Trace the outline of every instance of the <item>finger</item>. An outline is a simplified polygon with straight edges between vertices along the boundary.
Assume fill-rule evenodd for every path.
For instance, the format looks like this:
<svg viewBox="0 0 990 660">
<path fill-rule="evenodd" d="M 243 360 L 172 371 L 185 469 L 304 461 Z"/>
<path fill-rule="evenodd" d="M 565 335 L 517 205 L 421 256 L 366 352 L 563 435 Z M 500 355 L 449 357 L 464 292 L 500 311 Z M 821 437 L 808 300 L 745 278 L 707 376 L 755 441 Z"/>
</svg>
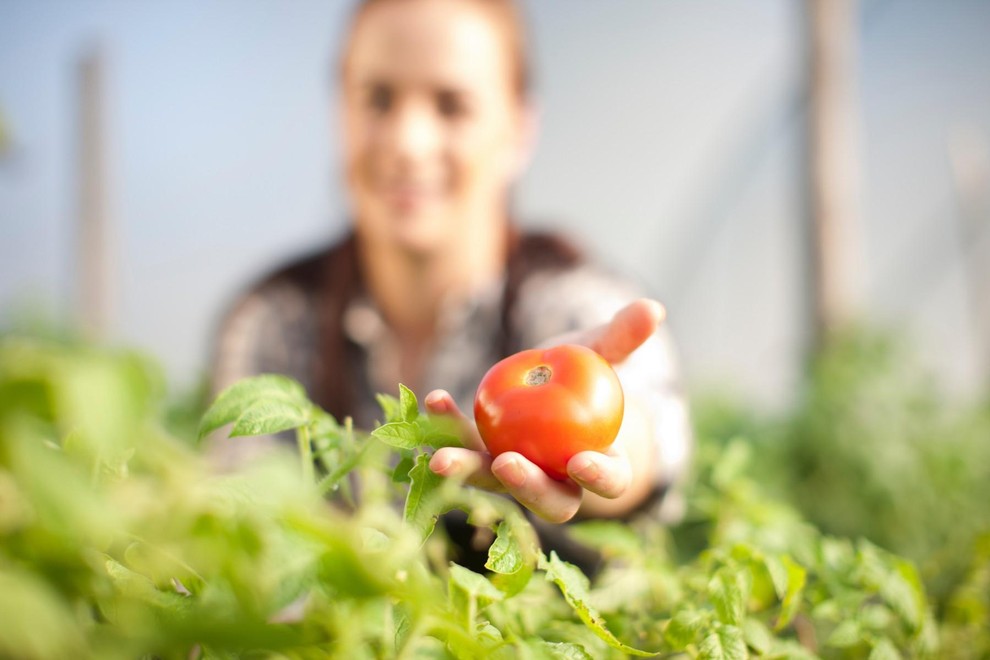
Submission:
<svg viewBox="0 0 990 660">
<path fill-rule="evenodd" d="M 653 335 L 664 320 L 666 315 L 665 308 L 658 302 L 652 299 L 642 298 L 631 303 L 618 311 L 610 321 L 592 332 L 587 345 L 613 364 L 624 361 L 631 353 Z"/>
<path fill-rule="evenodd" d="M 541 469 L 520 454 L 513 452 L 506 452 L 492 460 L 491 471 L 511 495 L 524 506 L 545 520 L 556 523 L 565 522 L 573 517 L 580 507 L 583 492 L 581 487 L 570 481 L 558 481 L 551 478 Z"/>
<path fill-rule="evenodd" d="M 501 492 L 505 490 L 501 482 L 493 476 L 491 470 L 492 458 L 488 453 L 473 451 L 468 449 L 451 447 L 445 447 L 437 450 L 431 458 L 429 466 L 433 472 L 443 477 L 461 479 L 466 484 L 494 492 Z"/>
<path fill-rule="evenodd" d="M 461 440 L 467 448 L 479 451 L 485 451 L 486 449 L 481 439 L 474 422 L 461 412 L 451 395 L 446 390 L 432 390 L 424 399 L 425 408 L 429 414 L 444 416 L 454 421 L 457 425 Z"/>
<path fill-rule="evenodd" d="M 614 499 L 624 494 L 632 483 L 632 468 L 629 460 L 626 456 L 615 453 L 608 455 L 593 451 L 583 451 L 575 455 L 568 461 L 567 468 L 568 475 L 576 482 L 589 491 L 596 494 L 609 499 Z"/>
</svg>

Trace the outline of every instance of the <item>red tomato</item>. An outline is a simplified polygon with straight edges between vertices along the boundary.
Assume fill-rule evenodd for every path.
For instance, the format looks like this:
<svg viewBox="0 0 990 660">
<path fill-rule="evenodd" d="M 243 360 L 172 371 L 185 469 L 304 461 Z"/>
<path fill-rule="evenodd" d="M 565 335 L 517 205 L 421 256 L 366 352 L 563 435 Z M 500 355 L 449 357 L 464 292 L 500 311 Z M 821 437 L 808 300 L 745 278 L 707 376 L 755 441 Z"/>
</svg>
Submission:
<svg viewBox="0 0 990 660">
<path fill-rule="evenodd" d="M 508 357 L 491 367 L 480 383 L 474 403 L 475 421 L 485 445 L 494 457 L 508 450 L 518 452 L 540 467 L 554 479 L 567 479 L 566 466 L 571 457 L 583 450 L 605 451 L 614 441 L 622 421 L 624 405 L 623 394 L 618 378 L 607 361 L 589 348 L 575 345 L 563 345 L 547 349 L 526 350 Z"/>
</svg>

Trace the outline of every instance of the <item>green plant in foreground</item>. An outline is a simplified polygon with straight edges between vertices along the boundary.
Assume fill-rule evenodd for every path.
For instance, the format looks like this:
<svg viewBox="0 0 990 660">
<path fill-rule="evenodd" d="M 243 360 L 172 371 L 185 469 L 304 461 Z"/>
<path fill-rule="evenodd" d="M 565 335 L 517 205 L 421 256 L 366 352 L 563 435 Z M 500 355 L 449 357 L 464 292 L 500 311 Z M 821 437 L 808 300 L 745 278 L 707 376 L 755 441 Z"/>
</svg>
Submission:
<svg viewBox="0 0 990 660">
<path fill-rule="evenodd" d="M 937 631 L 914 565 L 867 542 L 823 536 L 744 476 L 750 444 L 737 440 L 700 473 L 687 526 L 703 530 L 708 544 L 700 554 L 678 558 L 673 533 L 646 517 L 627 522 L 588 521 L 570 526 L 573 536 L 602 552 L 605 566 L 594 584 L 575 567 L 540 549 L 528 520 L 513 501 L 436 477 L 426 466 L 432 449 L 458 441 L 449 427 L 420 413 L 412 391 L 380 397 L 385 423 L 365 434 L 329 416 L 309 401 L 299 384 L 276 375 L 242 381 L 220 395 L 203 418 L 202 434 L 229 425 L 234 436 L 295 430 L 299 457 L 283 451 L 232 475 L 216 474 L 196 451 L 163 431 L 158 410 L 161 389 L 153 368 L 135 356 L 8 337 L 0 345 L 0 656 L 32 658 L 233 657 L 447 657 L 598 658 L 653 655 L 710 658 L 779 657 L 884 658 L 933 655 Z M 484 575 L 451 563 L 438 516 L 456 507 L 493 534 Z"/>
</svg>

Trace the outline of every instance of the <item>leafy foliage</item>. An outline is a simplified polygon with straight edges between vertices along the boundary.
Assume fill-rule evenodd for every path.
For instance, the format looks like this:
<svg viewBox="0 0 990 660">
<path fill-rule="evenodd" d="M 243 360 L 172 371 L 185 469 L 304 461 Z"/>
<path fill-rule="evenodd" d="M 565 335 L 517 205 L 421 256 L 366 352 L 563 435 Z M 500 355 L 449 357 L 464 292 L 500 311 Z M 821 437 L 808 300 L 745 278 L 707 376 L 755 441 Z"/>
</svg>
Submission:
<svg viewBox="0 0 990 660">
<path fill-rule="evenodd" d="M 889 335 L 859 329 L 841 334 L 812 364 L 806 388 L 795 409 L 779 417 L 760 417 L 735 401 L 704 399 L 695 409 L 704 450 L 718 452 L 734 437 L 747 437 L 760 460 L 752 462 L 748 474 L 768 486 L 775 497 L 794 504 L 803 517 L 824 530 L 837 535 L 863 537 L 915 561 L 939 612 L 943 614 L 968 573 L 979 537 L 990 532 L 990 400 L 962 406 L 950 401 L 915 362 L 906 343 Z"/>
<path fill-rule="evenodd" d="M 366 434 L 318 409 L 295 382 L 275 375 L 245 380 L 221 394 L 202 418 L 201 434 L 228 426 L 237 434 L 296 430 L 299 454 L 275 453 L 235 474 L 217 474 L 188 440 L 176 440 L 163 429 L 159 412 L 163 389 L 157 370 L 141 357 L 20 338 L 0 339 L 0 591 L 0 656 L 31 658 L 78 657 L 444 657 L 603 658 L 658 654 L 694 658 L 923 657 L 963 648 L 986 654 L 990 552 L 986 540 L 963 571 L 965 581 L 946 607 L 942 649 L 922 578 L 912 563 L 871 542 L 822 534 L 748 475 L 759 472 L 763 454 L 748 440 L 703 444 L 685 523 L 667 530 L 647 515 L 627 522 L 589 521 L 570 526 L 575 539 L 600 551 L 606 562 L 595 581 L 539 546 L 533 528 L 513 501 L 436 477 L 427 467 L 432 449 L 457 442 L 453 429 L 421 413 L 411 390 L 380 398 L 385 424 Z M 494 532 L 484 575 L 450 563 L 437 518 L 450 509 L 466 510 L 472 523 Z"/>
</svg>

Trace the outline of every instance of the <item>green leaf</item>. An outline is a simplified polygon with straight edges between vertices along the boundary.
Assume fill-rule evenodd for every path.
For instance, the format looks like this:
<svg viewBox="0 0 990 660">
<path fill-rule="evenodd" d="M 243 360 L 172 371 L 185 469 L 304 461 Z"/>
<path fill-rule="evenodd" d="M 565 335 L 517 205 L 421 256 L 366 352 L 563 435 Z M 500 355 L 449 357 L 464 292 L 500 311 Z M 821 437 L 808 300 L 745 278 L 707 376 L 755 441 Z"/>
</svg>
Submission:
<svg viewBox="0 0 990 660">
<path fill-rule="evenodd" d="M 294 403 L 274 399 L 272 400 L 258 400 L 238 416 L 230 433 L 231 437 L 273 434 L 279 432 L 304 426 L 309 421 L 305 409 Z"/>
<path fill-rule="evenodd" d="M 536 543 L 535 534 L 531 525 L 527 520 L 515 511 L 509 511 L 496 529 L 496 538 L 489 549 L 489 554 L 485 566 L 496 574 L 492 578 L 493 583 L 508 596 L 512 596 L 522 591 L 529 583 L 535 568 L 536 558 Z"/>
<path fill-rule="evenodd" d="M 387 549 L 391 542 L 388 536 L 379 530 L 369 527 L 362 527 L 360 531 L 362 540 L 362 546 L 365 551 L 372 552 L 378 552 Z"/>
<path fill-rule="evenodd" d="M 416 422 L 420 430 L 420 444 L 434 448 L 447 447 L 460 447 L 464 445 L 460 440 L 457 422 L 448 417 L 438 416 L 421 416 Z"/>
<path fill-rule="evenodd" d="M 722 489 L 727 488 L 734 482 L 740 479 L 747 468 L 751 459 L 752 450 L 749 443 L 741 438 L 732 438 L 723 451 L 712 473 L 712 481 L 715 486 Z"/>
<path fill-rule="evenodd" d="M 376 399 L 383 412 L 384 418 L 386 423 L 403 421 L 400 402 L 396 397 L 382 393 L 376 394 Z"/>
<path fill-rule="evenodd" d="M 746 660 L 748 654 L 742 631 L 737 627 L 729 625 L 716 625 L 715 629 L 710 632 L 702 641 L 698 648 L 700 658 L 707 660 Z"/>
<path fill-rule="evenodd" d="M 698 633 L 702 628 L 705 622 L 705 617 L 697 611 L 682 609 L 668 622 L 664 630 L 664 637 L 675 650 L 682 650 L 695 641 Z"/>
<path fill-rule="evenodd" d="M 450 578 L 451 584 L 459 588 L 470 596 L 494 602 L 501 601 L 505 595 L 499 590 L 484 576 L 452 563 L 450 567 Z"/>
<path fill-rule="evenodd" d="M 773 635 L 770 631 L 760 620 L 750 617 L 743 622 L 742 632 L 747 646 L 763 656 L 768 652 L 773 644 Z"/>
<path fill-rule="evenodd" d="M 0 622 L 0 656 L 12 658 L 51 658 L 79 656 L 83 654 L 85 633 L 78 616 L 65 596 L 40 576 L 28 572 L 14 571 L 3 568 L 0 572 Z"/>
<path fill-rule="evenodd" d="M 857 617 L 862 626 L 874 630 L 882 630 L 889 626 L 892 620 L 893 616 L 891 612 L 886 606 L 878 604 L 870 604 L 864 606 Z"/>
<path fill-rule="evenodd" d="M 643 544 L 636 532 L 627 523 L 613 520 L 590 520 L 569 526 L 568 532 L 574 539 L 582 544 L 598 549 L 607 556 L 636 557 L 644 551 Z M 651 548 L 651 553 L 656 551 Z"/>
<path fill-rule="evenodd" d="M 854 620 L 847 620 L 840 623 L 832 632 L 826 641 L 826 645 L 837 648 L 846 648 L 858 644 L 862 639 L 862 635 L 860 626 L 858 622 Z"/>
<path fill-rule="evenodd" d="M 542 641 L 539 648 L 547 653 L 545 654 L 554 660 L 594 660 L 593 656 L 587 652 L 585 648 L 579 644 L 560 642 L 552 642 Z"/>
<path fill-rule="evenodd" d="M 419 411 L 417 399 L 414 393 L 409 388 L 402 384 L 399 384 L 400 398 L 399 396 L 400 417 L 401 421 L 408 422 L 415 422 L 419 416 Z"/>
<path fill-rule="evenodd" d="M 867 660 L 901 660 L 902 656 L 892 641 L 888 638 L 881 638 L 874 645 Z"/>
<path fill-rule="evenodd" d="M 589 580 L 576 566 L 563 561 L 552 551 L 548 560 L 540 564 L 546 572 L 546 579 L 557 585 L 567 602 L 588 628 L 609 645 L 630 655 L 641 656 L 651 656 L 657 653 L 639 649 L 625 644 L 616 638 L 612 632 L 608 629 L 602 616 L 588 601 Z"/>
<path fill-rule="evenodd" d="M 781 612 L 774 629 L 778 631 L 788 626 L 799 610 L 803 597 L 803 592 L 807 579 L 807 570 L 796 563 L 785 554 L 781 559 L 782 564 L 786 572 L 786 589 L 781 606 Z"/>
<path fill-rule="evenodd" d="M 916 631 L 920 629 L 923 623 L 923 614 L 925 607 L 926 599 L 923 586 L 915 567 L 911 562 L 898 558 L 891 558 L 894 569 L 883 582 L 880 589 L 881 595 L 888 603 L 894 611 L 908 623 L 912 631 Z"/>
<path fill-rule="evenodd" d="M 708 593 L 712 603 L 715 607 L 716 615 L 722 623 L 738 626 L 742 623 L 745 607 L 743 592 L 737 575 L 729 574 L 726 570 L 722 570 L 711 580 L 708 586 Z"/>
<path fill-rule="evenodd" d="M 292 404 L 304 409 L 310 405 L 304 389 L 298 382 L 285 376 L 274 374 L 265 374 L 241 380 L 222 391 L 203 416 L 199 429 L 200 438 L 217 429 L 238 419 L 242 413 L 259 401 L 272 401 L 276 400 Z"/>
<path fill-rule="evenodd" d="M 403 454 L 393 470 L 391 478 L 393 483 L 409 483 L 411 480 L 409 474 L 414 465 L 414 461 L 411 454 Z"/>
<path fill-rule="evenodd" d="M 424 540 L 431 535 L 435 526 L 439 513 L 437 509 L 431 505 L 432 496 L 443 483 L 443 478 L 433 472 L 429 467 L 429 455 L 421 454 L 416 457 L 416 462 L 409 474 L 411 482 L 404 509 L 404 520 L 418 531 Z"/>
<path fill-rule="evenodd" d="M 490 547 L 485 567 L 495 573 L 506 574 L 515 573 L 523 567 L 523 554 L 518 541 L 512 534 L 508 524 L 503 520 L 497 527 L 495 540 Z"/>
<path fill-rule="evenodd" d="M 778 599 L 782 601 L 786 596 L 788 589 L 788 571 L 783 561 L 780 556 L 769 554 L 763 557 L 764 564 L 771 578 Z"/>
<path fill-rule="evenodd" d="M 403 449 L 414 449 L 420 447 L 422 443 L 422 439 L 420 429 L 418 425 L 412 422 L 401 422 L 390 422 L 377 428 L 371 432 L 372 436 L 391 446 Z"/>
</svg>

